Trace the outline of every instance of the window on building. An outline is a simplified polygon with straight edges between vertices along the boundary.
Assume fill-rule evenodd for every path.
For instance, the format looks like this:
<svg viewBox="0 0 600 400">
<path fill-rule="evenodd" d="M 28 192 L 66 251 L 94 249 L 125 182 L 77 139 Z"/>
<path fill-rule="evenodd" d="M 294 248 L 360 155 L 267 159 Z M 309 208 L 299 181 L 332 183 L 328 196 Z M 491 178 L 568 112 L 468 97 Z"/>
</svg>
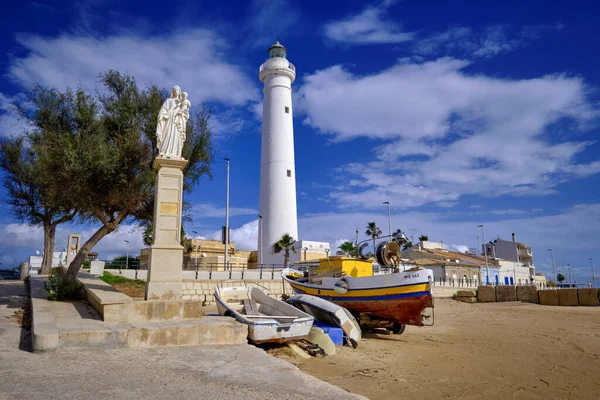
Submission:
<svg viewBox="0 0 600 400">
<path fill-rule="evenodd" d="M 290 110 L 288 106 L 285 106 L 285 113 L 288 113 L 289 115 Z"/>
<path fill-rule="evenodd" d="M 291 172 L 292 171 L 288 169 L 287 172 L 287 176 L 290 177 L 292 176 Z"/>
</svg>

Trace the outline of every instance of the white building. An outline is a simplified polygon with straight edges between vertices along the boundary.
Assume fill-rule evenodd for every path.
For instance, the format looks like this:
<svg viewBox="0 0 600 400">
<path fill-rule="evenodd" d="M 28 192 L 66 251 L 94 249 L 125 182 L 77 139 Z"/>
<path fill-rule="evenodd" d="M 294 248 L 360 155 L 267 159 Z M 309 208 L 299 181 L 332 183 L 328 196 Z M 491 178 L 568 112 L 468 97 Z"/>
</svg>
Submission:
<svg viewBox="0 0 600 400">
<path fill-rule="evenodd" d="M 517 242 L 514 232 L 512 235 L 512 241 L 507 241 L 499 238 L 489 243 L 485 244 L 488 256 L 499 261 L 500 265 L 500 275 L 501 283 L 506 284 L 531 284 L 535 282 L 535 267 L 533 261 L 532 249 L 524 244 Z"/>
<path fill-rule="evenodd" d="M 40 274 L 42 261 L 42 255 L 29 256 L 29 275 L 35 275 Z M 67 255 L 66 251 L 62 251 L 58 252 L 54 251 L 53 254 L 52 267 L 56 267 L 66 265 L 66 259 Z"/>
<path fill-rule="evenodd" d="M 327 257 L 330 251 L 330 244 L 326 242 L 306 241 L 298 241 L 293 245 L 296 250 L 296 254 L 292 253 L 290 256 L 291 263 L 299 261 L 319 260 Z"/>
<path fill-rule="evenodd" d="M 298 240 L 296 194 L 296 187 L 291 85 L 296 76 L 295 67 L 287 59 L 287 51 L 278 41 L 268 49 L 269 59 L 260 66 L 259 77 L 264 86 L 263 115 L 261 153 L 258 252 L 258 264 L 284 264 L 283 254 L 271 254 L 272 245 L 286 233 Z"/>
</svg>

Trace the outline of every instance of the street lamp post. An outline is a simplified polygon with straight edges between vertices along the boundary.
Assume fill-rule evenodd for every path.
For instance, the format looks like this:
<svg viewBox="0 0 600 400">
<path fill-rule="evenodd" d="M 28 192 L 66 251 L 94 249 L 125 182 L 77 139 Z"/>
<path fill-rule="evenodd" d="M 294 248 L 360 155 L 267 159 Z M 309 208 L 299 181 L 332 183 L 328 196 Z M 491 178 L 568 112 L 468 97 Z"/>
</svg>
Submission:
<svg viewBox="0 0 600 400">
<path fill-rule="evenodd" d="M 126 269 L 128 269 L 128 264 L 129 254 L 130 244 L 129 240 L 125 240 L 123 241 L 127 243 L 127 248 L 126 265 Z"/>
<path fill-rule="evenodd" d="M 258 216 L 259 220 L 259 246 L 260 250 L 259 254 L 260 256 L 259 265 L 261 265 L 262 266 L 264 262 L 263 257 L 263 244 L 262 225 L 262 215 L 259 214 Z"/>
<path fill-rule="evenodd" d="M 197 231 L 192 231 L 192 232 L 194 235 L 195 242 L 194 243 L 194 266 L 196 270 L 197 268 L 197 259 L 198 255 L 197 246 Z"/>
<path fill-rule="evenodd" d="M 390 241 L 391 239 L 392 234 L 391 221 L 391 213 L 390 202 L 388 201 L 384 202 L 383 203 L 383 204 L 387 204 L 388 208 L 388 223 L 389 229 Z"/>
<path fill-rule="evenodd" d="M 482 235 L 484 252 L 485 259 L 486 265 L 486 284 L 488 285 L 490 284 L 489 279 L 489 270 L 487 252 L 487 247 L 485 239 L 484 230 L 484 225 L 482 224 L 477 227 L 481 227 L 482 231 Z"/>
<path fill-rule="evenodd" d="M 572 287 L 571 270 L 570 264 L 567 264 L 567 266 L 569 277 L 569 285 L 570 289 Z"/>
<path fill-rule="evenodd" d="M 592 279 L 593 287 L 596 288 L 596 280 L 594 271 L 594 267 L 592 258 L 589 258 L 590 263 L 592 272 Z"/>
<path fill-rule="evenodd" d="M 556 272 L 555 265 L 553 255 L 553 251 L 552 249 L 548 249 L 549 252 L 550 250 L 552 263 L 554 278 L 553 276 L 553 280 L 554 282 L 557 278 L 557 274 Z"/>
<path fill-rule="evenodd" d="M 226 189 L 226 193 L 225 226 L 225 248 L 224 252 L 225 252 L 224 256 L 225 270 L 228 270 L 228 254 L 229 232 L 229 226 L 228 222 L 229 214 L 229 180 L 230 158 L 223 158 L 227 163 L 227 168 Z"/>
</svg>

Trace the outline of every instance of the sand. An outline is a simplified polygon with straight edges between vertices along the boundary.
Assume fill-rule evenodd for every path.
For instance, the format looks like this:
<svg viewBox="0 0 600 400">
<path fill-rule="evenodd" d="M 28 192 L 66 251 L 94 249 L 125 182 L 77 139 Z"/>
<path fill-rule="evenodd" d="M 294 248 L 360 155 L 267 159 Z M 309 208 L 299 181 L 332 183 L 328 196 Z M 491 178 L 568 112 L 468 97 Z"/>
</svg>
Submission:
<svg viewBox="0 0 600 400">
<path fill-rule="evenodd" d="M 337 347 L 337 354 L 323 358 L 304 360 L 286 351 L 278 351 L 276 355 L 294 363 L 302 370 L 349 391 L 375 399 L 435 399 L 439 398 L 486 399 L 596 399 L 600 397 L 600 307 L 554 307 L 514 302 L 508 303 L 465 304 L 448 299 L 436 299 L 436 318 L 434 327 L 408 327 L 403 335 L 365 334 L 357 349 Z"/>
</svg>

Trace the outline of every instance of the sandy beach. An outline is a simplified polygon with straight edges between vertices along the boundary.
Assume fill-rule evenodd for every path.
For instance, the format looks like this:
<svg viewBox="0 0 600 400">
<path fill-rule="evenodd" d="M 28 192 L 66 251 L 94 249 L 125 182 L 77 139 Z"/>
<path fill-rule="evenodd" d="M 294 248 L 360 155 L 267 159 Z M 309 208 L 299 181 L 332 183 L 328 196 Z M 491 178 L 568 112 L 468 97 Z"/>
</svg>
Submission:
<svg viewBox="0 0 600 400">
<path fill-rule="evenodd" d="M 435 327 L 408 327 L 403 335 L 372 334 L 366 333 L 358 348 L 340 347 L 335 355 L 322 358 L 301 359 L 282 349 L 274 353 L 297 365 L 302 370 L 348 391 L 376 399 L 435 399 L 439 398 L 486 399 L 597 399 L 600 395 L 600 307 L 553 307 L 522 303 L 501 303 L 467 304 L 448 299 L 436 299 Z"/>
</svg>

